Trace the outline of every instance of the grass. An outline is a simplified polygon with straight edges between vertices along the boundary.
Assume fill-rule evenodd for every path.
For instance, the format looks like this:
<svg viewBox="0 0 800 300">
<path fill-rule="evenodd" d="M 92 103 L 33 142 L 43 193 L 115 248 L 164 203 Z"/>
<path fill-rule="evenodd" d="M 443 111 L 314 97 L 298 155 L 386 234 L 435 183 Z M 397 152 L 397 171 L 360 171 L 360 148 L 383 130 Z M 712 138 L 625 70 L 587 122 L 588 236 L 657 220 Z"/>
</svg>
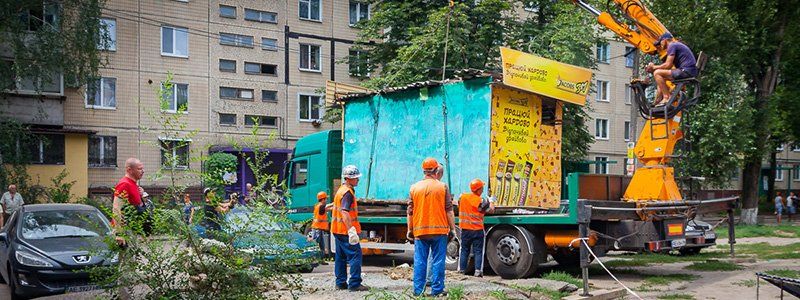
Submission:
<svg viewBox="0 0 800 300">
<path fill-rule="evenodd" d="M 696 299 L 693 295 L 689 294 L 665 294 L 667 295 L 662 295 L 657 297 L 657 299 L 662 300 L 692 300 Z"/>
<path fill-rule="evenodd" d="M 505 291 L 501 290 L 497 290 L 490 292 L 489 295 L 490 296 L 497 300 L 509 300 L 510 298 L 506 293 Z"/>
<path fill-rule="evenodd" d="M 711 259 L 726 257 L 728 254 L 721 252 L 702 252 L 695 255 L 689 255 L 685 256 L 670 254 L 655 254 L 651 253 L 630 255 L 630 258 L 612 260 L 604 263 L 608 268 L 633 267 L 640 267 L 649 266 L 653 264 L 666 264 L 695 261 L 703 261 Z"/>
<path fill-rule="evenodd" d="M 782 269 L 776 269 L 772 270 L 769 270 L 764 273 L 776 276 L 784 277 L 796 279 L 800 279 L 800 271 L 796 270 Z"/>
<path fill-rule="evenodd" d="M 684 281 L 692 281 L 697 279 L 701 276 L 690 274 L 677 273 L 677 274 L 650 275 L 645 276 L 642 283 L 637 289 L 639 291 L 659 291 L 661 290 L 655 287 L 659 286 L 665 286 L 671 284 L 669 283 Z"/>
<path fill-rule="evenodd" d="M 756 243 L 754 244 L 737 244 L 735 248 L 737 255 L 749 255 L 754 256 L 759 259 L 769 260 L 772 259 L 800 259 L 800 243 L 795 243 L 787 245 L 778 246 L 765 243 Z M 729 245 L 718 245 L 717 248 L 727 248 Z"/>
<path fill-rule="evenodd" d="M 760 237 L 798 238 L 800 238 L 800 226 L 782 225 L 739 225 L 735 227 L 735 233 L 737 238 Z M 718 237 L 725 238 L 728 236 L 728 228 L 720 226 L 715 229 Z"/>
<path fill-rule="evenodd" d="M 527 298 L 532 299 L 535 294 L 544 296 L 552 300 L 559 300 L 569 295 L 569 292 L 564 292 L 544 287 L 537 285 L 533 287 L 527 286 L 511 285 L 511 287 L 519 291 L 524 294 Z M 489 294 L 493 297 L 495 295 Z M 502 299 L 495 297 L 499 300 Z M 508 299 L 507 297 L 503 299 Z"/>
<path fill-rule="evenodd" d="M 738 281 L 733 283 L 733 285 L 738 286 L 742 286 L 750 288 L 754 287 L 757 285 L 756 280 L 752 279 L 746 279 L 748 280 L 744 280 Z"/>
<path fill-rule="evenodd" d="M 695 262 L 690 265 L 685 267 L 685 269 L 699 271 L 734 271 L 743 269 L 743 267 L 737 264 L 729 262 L 721 261 L 715 261 L 711 261 L 699 262 Z"/>
<path fill-rule="evenodd" d="M 576 286 L 582 286 L 582 283 L 581 279 L 574 277 L 567 273 L 560 271 L 552 271 L 544 275 L 540 278 L 551 280 L 564 282 L 572 284 Z"/>
</svg>

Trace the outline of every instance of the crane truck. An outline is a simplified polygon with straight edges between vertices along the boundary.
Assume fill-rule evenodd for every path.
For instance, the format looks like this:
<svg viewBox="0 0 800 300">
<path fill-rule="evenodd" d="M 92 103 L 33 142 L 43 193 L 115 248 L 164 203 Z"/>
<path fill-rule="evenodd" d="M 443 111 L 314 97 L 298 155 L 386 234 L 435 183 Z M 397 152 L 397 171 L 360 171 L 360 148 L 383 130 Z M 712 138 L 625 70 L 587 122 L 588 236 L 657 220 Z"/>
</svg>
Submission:
<svg viewBox="0 0 800 300">
<path fill-rule="evenodd" d="M 631 84 L 646 123 L 633 152 L 643 166 L 630 176 L 575 173 L 562 174 L 561 157 L 563 103 L 584 104 L 591 80 L 591 71 L 502 47 L 503 75 L 467 70 L 455 80 L 421 82 L 383 90 L 341 94 L 332 92 L 343 111 L 342 129 L 319 132 L 298 140 L 285 169 L 290 198 L 287 202 L 291 218 L 300 222 L 310 221 L 317 191 L 333 192 L 341 183 L 341 168 L 345 165 L 357 165 L 364 175 L 355 190 L 362 229 L 362 247 L 365 254 L 383 254 L 401 251 L 413 251 L 413 245 L 406 238 L 406 208 L 410 185 L 423 177 L 419 165 L 426 156 L 442 161 L 445 171 L 443 179 L 455 196 L 468 191 L 468 182 L 476 177 L 488 183 L 488 194 L 497 199 L 495 212 L 485 218 L 486 231 L 485 260 L 493 272 L 504 278 L 521 278 L 531 275 L 550 255 L 560 264 L 582 267 L 584 275 L 584 292 L 588 291 L 587 268 L 590 261 L 588 247 L 597 255 L 614 250 L 665 252 L 689 244 L 702 245 L 705 241 L 703 235 L 688 237 L 683 230 L 689 220 L 702 213 L 726 212 L 731 223 L 736 198 L 708 199 L 683 199 L 669 164 L 677 142 L 682 138 L 681 116 L 700 96 L 699 79 L 695 78 L 671 83 L 672 93 L 668 105 L 656 108 L 648 103 L 643 92 L 648 83 L 636 80 Z M 595 15 L 600 23 L 645 53 L 665 57 L 665 50 L 656 48 L 652 43 L 667 30 L 638 0 L 614 0 L 615 5 L 635 27 L 626 24 L 582 1 L 573 2 Z M 458 238 L 447 244 L 448 263 L 458 260 Z M 729 226 L 729 242 L 733 252 L 733 227 Z"/>
</svg>

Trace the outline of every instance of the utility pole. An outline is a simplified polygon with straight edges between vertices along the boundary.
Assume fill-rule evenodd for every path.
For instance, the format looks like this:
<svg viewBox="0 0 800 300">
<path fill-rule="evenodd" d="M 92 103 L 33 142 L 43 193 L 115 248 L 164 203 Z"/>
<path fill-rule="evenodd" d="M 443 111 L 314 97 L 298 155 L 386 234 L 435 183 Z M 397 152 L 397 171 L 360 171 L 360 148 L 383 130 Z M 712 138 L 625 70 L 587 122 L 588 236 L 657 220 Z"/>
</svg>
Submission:
<svg viewBox="0 0 800 300">
<path fill-rule="evenodd" d="M 638 138 L 637 132 L 638 126 L 638 117 L 639 117 L 637 105 L 635 99 L 633 99 L 634 95 L 632 95 L 630 86 L 628 87 L 625 92 L 631 103 L 630 108 L 630 120 L 629 127 L 629 143 L 635 143 Z M 633 55 L 633 62 L 632 79 L 639 79 L 639 71 L 640 57 L 638 49 L 634 48 L 632 53 L 628 55 Z M 628 159 L 631 159 L 635 169 L 635 158 L 628 157 Z M 624 167 L 626 170 L 627 175 L 627 163 Z M 631 150 L 625 151 L 630 152 Z"/>
</svg>

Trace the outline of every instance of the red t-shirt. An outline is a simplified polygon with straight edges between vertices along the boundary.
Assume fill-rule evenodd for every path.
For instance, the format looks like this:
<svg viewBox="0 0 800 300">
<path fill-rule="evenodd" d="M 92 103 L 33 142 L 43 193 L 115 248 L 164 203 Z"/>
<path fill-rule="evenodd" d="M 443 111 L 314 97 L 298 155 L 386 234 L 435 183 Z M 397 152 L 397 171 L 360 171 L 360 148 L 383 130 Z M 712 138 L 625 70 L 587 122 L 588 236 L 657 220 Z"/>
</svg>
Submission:
<svg viewBox="0 0 800 300">
<path fill-rule="evenodd" d="M 132 205 L 137 207 L 142 205 L 141 195 L 137 184 L 134 180 L 126 176 L 121 179 L 116 186 L 114 191 L 114 196 L 124 199 L 127 199 L 128 203 Z"/>
</svg>

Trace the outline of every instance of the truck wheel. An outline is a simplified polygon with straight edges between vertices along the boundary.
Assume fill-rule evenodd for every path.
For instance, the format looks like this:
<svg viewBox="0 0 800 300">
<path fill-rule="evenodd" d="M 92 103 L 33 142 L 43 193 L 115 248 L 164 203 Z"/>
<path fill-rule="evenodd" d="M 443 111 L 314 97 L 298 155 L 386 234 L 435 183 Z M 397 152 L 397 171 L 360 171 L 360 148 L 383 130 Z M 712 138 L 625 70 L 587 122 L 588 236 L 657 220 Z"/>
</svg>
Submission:
<svg viewBox="0 0 800 300">
<path fill-rule="evenodd" d="M 459 261 L 460 249 L 460 245 L 461 229 L 456 227 L 456 236 L 452 240 L 448 242 L 446 251 L 446 265 L 458 265 Z"/>
<path fill-rule="evenodd" d="M 552 253 L 554 260 L 561 266 L 569 268 L 574 268 L 580 266 L 580 250 L 578 249 L 570 250 L 566 248 L 561 248 Z M 589 262 L 593 262 L 593 258 L 590 254 L 589 258 Z"/>
<path fill-rule="evenodd" d="M 700 253 L 702 248 L 698 247 L 694 248 L 684 248 L 679 250 L 680 254 L 684 256 L 686 256 L 695 255 Z"/>
<path fill-rule="evenodd" d="M 541 261 L 541 257 L 546 254 L 544 241 L 536 237 L 531 233 L 527 231 L 527 237 L 519 230 L 509 227 L 503 227 L 491 232 L 487 239 L 486 256 L 491 267 L 495 273 L 504 279 L 517 279 L 529 276 L 537 269 L 538 265 Z M 529 249 L 529 245 L 534 248 Z"/>
</svg>

